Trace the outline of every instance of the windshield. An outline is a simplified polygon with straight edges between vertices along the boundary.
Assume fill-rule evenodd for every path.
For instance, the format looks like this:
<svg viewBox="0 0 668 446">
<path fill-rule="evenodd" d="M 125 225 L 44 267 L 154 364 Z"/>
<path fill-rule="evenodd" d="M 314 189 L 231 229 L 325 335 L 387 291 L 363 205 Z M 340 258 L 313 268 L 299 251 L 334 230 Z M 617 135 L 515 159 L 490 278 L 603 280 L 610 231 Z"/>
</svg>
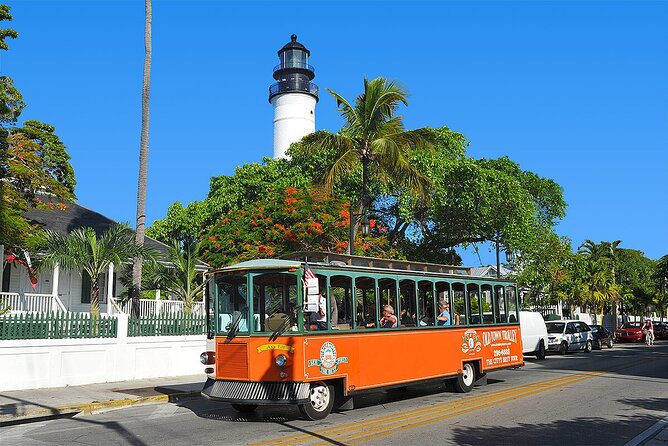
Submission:
<svg viewBox="0 0 668 446">
<path fill-rule="evenodd" d="M 231 336 L 253 332 L 264 332 L 269 333 L 289 331 L 298 331 L 297 316 L 301 312 L 297 304 L 297 273 L 270 272 L 266 273 L 231 272 L 229 273 L 217 273 L 209 285 L 208 295 L 210 296 L 210 315 L 215 308 L 215 316 L 212 320 L 211 327 L 215 327 L 215 333 Z M 247 289 L 250 282 L 251 290 Z"/>
<path fill-rule="evenodd" d="M 622 328 L 640 328 L 641 326 L 642 325 L 638 322 L 628 322 L 623 324 Z"/>
<path fill-rule="evenodd" d="M 297 303 L 297 276 L 293 273 L 270 272 L 256 275 L 252 277 L 253 289 L 253 303 L 254 323 L 253 330 L 259 332 L 298 331 L 297 323 L 299 310 Z"/>
<path fill-rule="evenodd" d="M 563 333 L 565 327 L 565 323 L 561 322 L 554 322 L 552 323 L 547 323 L 546 325 L 548 334 L 549 333 L 555 334 L 562 333 Z"/>
<path fill-rule="evenodd" d="M 213 285 L 213 291 L 217 318 L 216 321 L 216 331 L 219 333 L 228 333 L 231 331 L 238 333 L 248 333 L 248 307 L 247 284 L 245 275 L 232 274 L 216 275 Z"/>
</svg>

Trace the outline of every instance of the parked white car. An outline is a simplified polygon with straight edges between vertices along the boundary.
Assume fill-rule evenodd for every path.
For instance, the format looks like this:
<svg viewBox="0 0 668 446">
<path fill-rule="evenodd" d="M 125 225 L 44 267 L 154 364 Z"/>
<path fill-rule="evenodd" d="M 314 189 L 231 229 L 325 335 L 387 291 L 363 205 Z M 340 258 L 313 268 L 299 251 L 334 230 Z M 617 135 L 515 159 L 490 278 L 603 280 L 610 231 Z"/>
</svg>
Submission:
<svg viewBox="0 0 668 446">
<path fill-rule="evenodd" d="M 535 355 L 537 359 L 541 360 L 545 358 L 548 344 L 548 336 L 546 324 L 541 314 L 537 312 L 520 311 L 520 321 L 521 335 L 523 347 L 523 355 Z"/>
<path fill-rule="evenodd" d="M 588 353 L 591 352 L 593 345 L 593 335 L 590 327 L 584 322 L 576 320 L 564 320 L 560 321 L 549 321 L 546 323 L 548 335 L 548 351 L 556 351 L 563 355 L 570 351 L 583 350 Z"/>
</svg>

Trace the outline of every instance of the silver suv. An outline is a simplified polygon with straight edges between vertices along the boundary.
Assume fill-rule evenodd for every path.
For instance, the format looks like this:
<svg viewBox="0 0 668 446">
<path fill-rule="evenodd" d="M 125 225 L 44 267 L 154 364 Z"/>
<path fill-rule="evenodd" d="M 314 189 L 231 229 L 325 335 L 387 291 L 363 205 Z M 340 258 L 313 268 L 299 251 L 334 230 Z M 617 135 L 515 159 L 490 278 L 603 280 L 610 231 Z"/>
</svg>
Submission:
<svg viewBox="0 0 668 446">
<path fill-rule="evenodd" d="M 576 320 L 563 320 L 561 321 L 552 321 L 546 322 L 548 337 L 548 351 L 556 351 L 563 355 L 570 351 L 579 350 L 583 350 L 588 353 L 591 352 L 593 344 L 593 335 L 590 327 L 584 322 Z"/>
</svg>

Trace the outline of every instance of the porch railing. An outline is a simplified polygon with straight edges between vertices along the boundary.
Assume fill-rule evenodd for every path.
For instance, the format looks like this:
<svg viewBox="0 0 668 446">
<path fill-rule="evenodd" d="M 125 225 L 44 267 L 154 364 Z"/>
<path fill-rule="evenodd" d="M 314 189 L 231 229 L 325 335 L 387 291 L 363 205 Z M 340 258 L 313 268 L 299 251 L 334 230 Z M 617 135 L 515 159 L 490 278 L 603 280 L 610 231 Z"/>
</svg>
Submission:
<svg viewBox="0 0 668 446">
<path fill-rule="evenodd" d="M 150 299 L 140 299 L 140 315 L 145 316 L 172 315 L 184 313 L 184 303 L 180 301 L 162 300 Z M 131 314 L 132 304 L 129 300 L 124 302 L 117 298 L 113 298 L 111 299 L 114 310 L 124 314 Z M 194 302 L 192 308 L 192 314 L 199 315 L 204 315 L 204 302 Z"/>
<path fill-rule="evenodd" d="M 58 297 L 51 294 L 23 293 L 25 294 L 2 292 L 0 295 L 0 309 L 9 307 L 10 312 L 17 313 L 27 312 L 31 313 L 38 312 L 63 312 L 67 311 L 61 300 Z"/>
</svg>

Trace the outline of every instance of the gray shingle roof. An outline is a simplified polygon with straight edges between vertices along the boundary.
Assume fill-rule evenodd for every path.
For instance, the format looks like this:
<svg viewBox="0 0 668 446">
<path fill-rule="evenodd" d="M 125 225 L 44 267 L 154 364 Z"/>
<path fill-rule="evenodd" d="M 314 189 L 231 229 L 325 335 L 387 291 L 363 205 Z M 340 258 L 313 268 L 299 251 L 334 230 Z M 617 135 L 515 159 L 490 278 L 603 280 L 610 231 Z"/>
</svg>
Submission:
<svg viewBox="0 0 668 446">
<path fill-rule="evenodd" d="M 24 216 L 34 224 L 38 225 L 45 230 L 51 230 L 63 235 L 66 235 L 76 229 L 86 227 L 90 227 L 99 235 L 116 222 L 101 214 L 74 203 L 67 203 L 65 209 L 61 209 L 56 205 L 54 210 L 33 208 L 27 211 Z M 146 236 L 145 241 L 145 246 L 152 249 L 156 250 L 166 257 L 168 246 L 161 242 Z M 204 262 L 197 260 L 196 269 L 208 269 L 209 265 Z M 42 201 L 49 202 L 43 196 Z"/>
</svg>

